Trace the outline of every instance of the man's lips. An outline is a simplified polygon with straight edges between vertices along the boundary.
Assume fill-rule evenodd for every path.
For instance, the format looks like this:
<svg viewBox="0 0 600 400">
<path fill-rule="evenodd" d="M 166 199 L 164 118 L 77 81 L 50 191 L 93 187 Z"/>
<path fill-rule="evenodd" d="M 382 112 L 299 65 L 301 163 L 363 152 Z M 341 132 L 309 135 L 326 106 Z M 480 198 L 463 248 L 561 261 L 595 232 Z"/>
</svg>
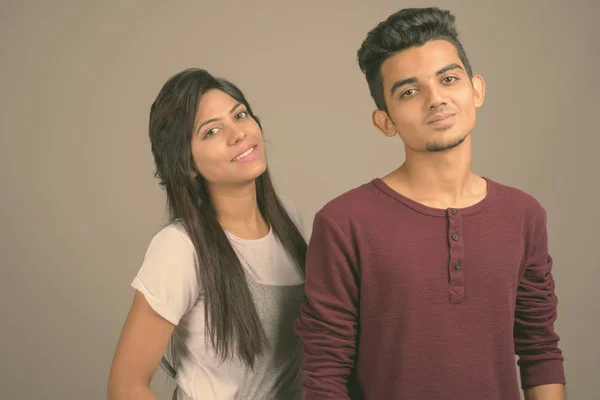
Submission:
<svg viewBox="0 0 600 400">
<path fill-rule="evenodd" d="M 445 120 L 454 116 L 456 114 L 452 113 L 437 113 L 439 114 L 435 114 L 432 118 L 428 120 L 427 124 L 432 124 L 444 121 Z"/>
</svg>

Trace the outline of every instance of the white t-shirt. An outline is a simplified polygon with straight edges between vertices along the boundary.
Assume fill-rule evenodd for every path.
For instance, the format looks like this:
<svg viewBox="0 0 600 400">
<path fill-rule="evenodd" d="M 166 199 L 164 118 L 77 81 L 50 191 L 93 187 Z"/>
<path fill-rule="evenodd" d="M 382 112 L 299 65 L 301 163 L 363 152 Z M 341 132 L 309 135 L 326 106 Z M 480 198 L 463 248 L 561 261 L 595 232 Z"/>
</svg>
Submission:
<svg viewBox="0 0 600 400">
<path fill-rule="evenodd" d="M 173 336 L 176 358 L 177 384 L 190 398 L 199 400 L 214 399 L 234 399 L 240 396 L 249 396 L 250 390 L 246 388 L 250 374 L 244 363 L 239 359 L 220 361 L 205 337 L 204 305 L 197 270 L 195 248 L 181 224 L 174 223 L 161 230 L 152 238 L 142 265 L 131 285 L 144 295 L 150 306 L 161 316 L 176 326 Z M 249 277 L 266 289 L 303 285 L 304 277 L 291 258 L 271 230 L 265 237 L 255 240 L 242 239 L 226 231 L 227 236 Z M 264 385 L 271 380 L 281 380 L 281 371 L 273 371 L 272 365 L 264 370 L 264 375 L 275 374 L 257 379 Z M 274 310 L 278 318 L 299 312 L 300 300 L 289 310 Z M 289 214 L 303 232 L 302 219 L 293 207 L 287 207 Z M 289 326 L 284 334 L 290 336 L 286 340 L 296 341 L 296 337 L 291 337 L 293 327 Z M 278 305 L 269 303 L 269 313 Z M 252 389 L 253 397 L 259 390 Z"/>
</svg>

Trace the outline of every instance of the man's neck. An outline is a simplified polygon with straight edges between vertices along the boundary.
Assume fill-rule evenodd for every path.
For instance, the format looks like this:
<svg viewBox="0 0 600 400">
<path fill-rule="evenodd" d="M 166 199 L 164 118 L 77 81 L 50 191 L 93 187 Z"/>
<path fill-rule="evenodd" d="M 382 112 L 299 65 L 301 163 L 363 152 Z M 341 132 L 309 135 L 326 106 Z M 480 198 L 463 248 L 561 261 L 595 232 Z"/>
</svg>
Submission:
<svg viewBox="0 0 600 400">
<path fill-rule="evenodd" d="M 406 159 L 403 165 L 383 179 L 390 187 L 409 198 L 435 208 L 444 208 L 451 207 L 462 208 L 476 203 L 486 196 L 486 184 L 484 180 L 472 173 L 470 168 L 471 158 L 471 141 L 469 136 L 458 147 L 438 152 L 418 152 L 406 151 Z"/>
</svg>

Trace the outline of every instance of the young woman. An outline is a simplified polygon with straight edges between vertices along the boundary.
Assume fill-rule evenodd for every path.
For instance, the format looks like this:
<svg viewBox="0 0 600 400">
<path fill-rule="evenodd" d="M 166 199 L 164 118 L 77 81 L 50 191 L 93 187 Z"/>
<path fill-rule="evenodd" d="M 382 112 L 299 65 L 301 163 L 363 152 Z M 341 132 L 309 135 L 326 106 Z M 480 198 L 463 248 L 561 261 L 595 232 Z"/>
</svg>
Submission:
<svg viewBox="0 0 600 400">
<path fill-rule="evenodd" d="M 161 359 L 178 384 L 173 399 L 302 399 L 299 370 L 303 345 L 293 331 L 293 323 L 304 297 L 304 266 L 306 246 L 298 213 L 288 202 L 282 203 L 275 191 L 268 172 L 261 126 L 244 95 L 236 86 L 201 69 L 188 69 L 170 78 L 163 87 L 151 108 L 149 130 L 157 175 L 166 191 L 172 222 L 155 235 L 150 244 L 141 267 L 131 285 L 137 290 L 116 349 L 108 384 L 108 398 L 113 399 L 156 399 L 150 388 L 151 380 Z M 163 356 L 168 345 L 172 351 L 168 364 Z"/>
</svg>

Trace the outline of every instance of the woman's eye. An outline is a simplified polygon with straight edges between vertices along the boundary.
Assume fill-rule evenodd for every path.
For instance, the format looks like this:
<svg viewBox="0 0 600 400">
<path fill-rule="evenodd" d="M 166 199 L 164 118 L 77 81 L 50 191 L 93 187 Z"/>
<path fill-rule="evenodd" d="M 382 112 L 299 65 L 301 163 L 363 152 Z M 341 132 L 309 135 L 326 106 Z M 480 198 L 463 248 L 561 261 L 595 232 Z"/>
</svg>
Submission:
<svg viewBox="0 0 600 400">
<path fill-rule="evenodd" d="M 237 119 L 242 119 L 248 116 L 248 115 L 247 111 L 242 111 L 237 114 Z"/>
<path fill-rule="evenodd" d="M 204 137 L 208 137 L 212 136 L 217 133 L 218 129 L 216 128 L 212 128 L 210 129 L 206 132 L 206 133 Z"/>
</svg>

